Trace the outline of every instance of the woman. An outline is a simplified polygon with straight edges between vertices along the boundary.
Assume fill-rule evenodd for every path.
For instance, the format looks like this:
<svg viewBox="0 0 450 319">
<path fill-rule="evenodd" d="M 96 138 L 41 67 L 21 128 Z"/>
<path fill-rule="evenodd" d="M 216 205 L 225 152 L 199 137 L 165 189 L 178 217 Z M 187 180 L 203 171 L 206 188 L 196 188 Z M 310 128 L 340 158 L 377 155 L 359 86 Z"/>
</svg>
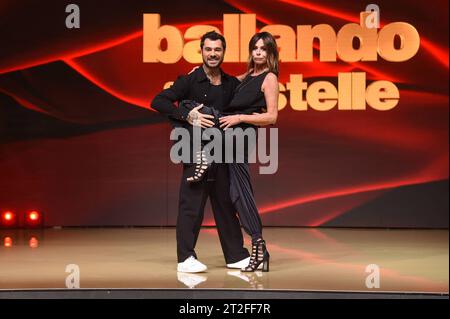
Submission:
<svg viewBox="0 0 450 319">
<path fill-rule="evenodd" d="M 239 79 L 243 81 L 236 89 L 232 100 L 222 113 L 219 119 L 220 127 L 224 130 L 233 127 L 240 127 L 244 129 L 254 129 L 258 126 L 272 125 L 276 123 L 278 112 L 278 50 L 275 40 L 269 32 L 262 32 L 254 35 L 249 43 L 248 73 Z M 235 161 L 229 164 L 230 184 L 231 197 L 238 212 L 241 223 L 244 229 L 252 238 L 252 252 L 248 266 L 240 270 L 244 272 L 252 272 L 258 269 L 262 263 L 262 271 L 269 271 L 269 255 L 262 234 L 262 223 L 254 199 L 248 164 L 248 153 L 245 151 L 243 163 Z M 202 179 L 209 166 L 204 151 L 197 155 L 199 161 L 194 176 L 190 177 L 190 181 L 194 182 Z M 202 113 L 207 111 L 203 108 Z"/>
<path fill-rule="evenodd" d="M 236 90 L 234 97 L 230 104 L 224 111 L 236 114 L 220 117 L 221 128 L 225 129 L 235 126 L 244 128 L 275 124 L 277 119 L 278 111 L 278 49 L 274 38 L 270 33 L 262 32 L 254 35 L 249 43 L 249 49 L 248 70 L 253 69 L 245 78 Z M 262 234 L 262 224 L 254 198 L 250 179 L 248 162 L 246 157 L 244 163 L 229 163 L 231 194 L 244 229 L 252 238 L 252 250 L 249 265 L 240 271 L 251 272 L 256 270 L 263 263 L 263 271 L 269 271 L 269 255 Z"/>
</svg>

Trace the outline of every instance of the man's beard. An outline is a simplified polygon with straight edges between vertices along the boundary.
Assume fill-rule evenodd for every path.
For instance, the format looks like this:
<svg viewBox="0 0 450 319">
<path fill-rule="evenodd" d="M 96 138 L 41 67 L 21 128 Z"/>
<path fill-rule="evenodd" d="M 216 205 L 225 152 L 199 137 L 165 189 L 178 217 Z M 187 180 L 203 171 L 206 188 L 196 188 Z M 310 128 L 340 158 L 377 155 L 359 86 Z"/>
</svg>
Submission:
<svg viewBox="0 0 450 319">
<path fill-rule="evenodd" d="M 208 67 L 212 68 L 216 68 L 220 67 L 221 63 L 222 65 L 223 59 L 224 58 L 220 59 L 212 59 L 210 60 L 203 58 L 203 63 Z M 214 65 L 211 66 L 209 63 L 211 62 L 215 62 L 216 60 L 218 63 Z"/>
</svg>

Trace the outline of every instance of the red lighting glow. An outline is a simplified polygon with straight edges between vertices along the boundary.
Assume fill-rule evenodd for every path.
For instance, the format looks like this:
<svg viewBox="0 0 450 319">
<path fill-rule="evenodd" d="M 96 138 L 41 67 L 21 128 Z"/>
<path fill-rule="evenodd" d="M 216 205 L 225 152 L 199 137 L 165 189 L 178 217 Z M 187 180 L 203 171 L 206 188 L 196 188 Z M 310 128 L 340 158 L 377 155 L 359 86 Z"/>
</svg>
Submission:
<svg viewBox="0 0 450 319">
<path fill-rule="evenodd" d="M 11 246 L 12 248 L 13 242 L 13 241 L 11 237 L 5 237 L 4 240 L 4 247 L 10 248 Z"/>
<path fill-rule="evenodd" d="M 32 210 L 27 212 L 25 217 L 26 225 L 31 226 L 40 226 L 42 223 L 42 213 L 36 210 Z"/>
<path fill-rule="evenodd" d="M 16 215 L 11 211 L 6 211 L 1 214 L 0 225 L 5 226 L 11 226 L 15 225 L 16 221 Z"/>
<path fill-rule="evenodd" d="M 29 247 L 32 248 L 38 248 L 39 244 L 39 240 L 35 237 L 34 236 L 30 238 L 29 243 Z"/>
</svg>

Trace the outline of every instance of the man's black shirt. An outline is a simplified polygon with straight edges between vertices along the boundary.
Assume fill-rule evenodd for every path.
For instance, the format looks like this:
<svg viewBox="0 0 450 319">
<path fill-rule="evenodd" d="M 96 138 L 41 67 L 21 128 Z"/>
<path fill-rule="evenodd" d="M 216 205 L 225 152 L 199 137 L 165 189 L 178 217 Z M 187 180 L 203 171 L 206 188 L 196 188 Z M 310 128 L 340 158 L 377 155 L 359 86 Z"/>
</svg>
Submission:
<svg viewBox="0 0 450 319">
<path fill-rule="evenodd" d="M 188 112 L 177 107 L 174 103 L 184 100 L 194 100 L 205 105 L 213 107 L 221 111 L 230 103 L 235 89 L 241 83 L 238 79 L 227 74 L 221 71 L 221 85 L 215 87 L 211 84 L 204 71 L 203 67 L 199 67 L 193 72 L 187 75 L 179 76 L 171 87 L 164 90 L 152 100 L 151 107 L 161 113 L 169 117 L 175 126 L 178 126 L 187 119 Z M 222 94 L 215 92 L 219 86 L 222 90 Z"/>
</svg>

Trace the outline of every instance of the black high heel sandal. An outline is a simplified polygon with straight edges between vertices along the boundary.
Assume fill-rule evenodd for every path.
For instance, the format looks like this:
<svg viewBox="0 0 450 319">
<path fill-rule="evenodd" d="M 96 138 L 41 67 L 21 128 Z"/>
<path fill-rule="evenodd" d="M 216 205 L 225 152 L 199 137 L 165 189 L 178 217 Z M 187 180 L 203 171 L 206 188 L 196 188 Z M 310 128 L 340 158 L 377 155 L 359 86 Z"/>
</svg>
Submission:
<svg viewBox="0 0 450 319">
<path fill-rule="evenodd" d="M 203 148 L 203 150 L 196 152 L 196 164 L 195 168 L 194 175 L 190 177 L 187 177 L 187 182 L 198 182 L 202 180 L 205 176 L 210 168 L 211 164 L 208 160 L 205 150 Z"/>
<path fill-rule="evenodd" d="M 270 256 L 267 250 L 265 241 L 261 238 L 260 238 L 252 242 L 252 252 L 248 266 L 241 269 L 242 272 L 255 272 L 262 263 L 262 272 L 269 272 L 269 264 Z"/>
</svg>

